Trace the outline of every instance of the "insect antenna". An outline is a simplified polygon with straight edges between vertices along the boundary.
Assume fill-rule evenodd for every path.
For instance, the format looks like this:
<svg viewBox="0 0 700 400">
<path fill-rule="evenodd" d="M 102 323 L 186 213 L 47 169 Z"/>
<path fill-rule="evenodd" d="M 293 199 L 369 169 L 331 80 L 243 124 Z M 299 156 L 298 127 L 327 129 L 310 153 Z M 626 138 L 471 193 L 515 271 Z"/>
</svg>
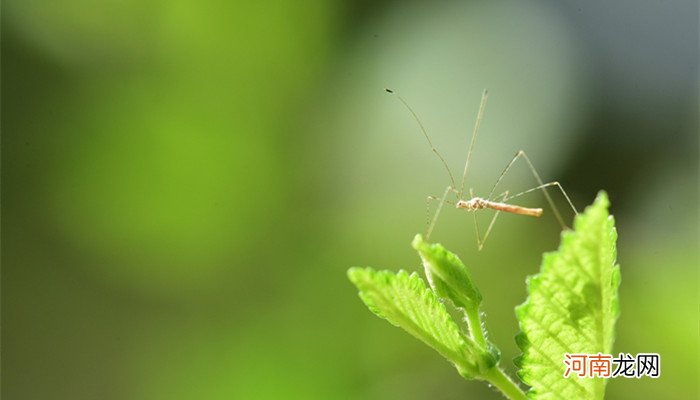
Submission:
<svg viewBox="0 0 700 400">
<path fill-rule="evenodd" d="M 456 187 L 454 177 L 448 165 L 445 160 L 433 144 L 424 126 L 417 115 L 406 101 L 397 93 L 390 89 L 385 88 L 385 92 L 395 95 L 398 99 L 408 110 L 412 115 L 419 126 L 424 136 L 428 142 L 432 150 L 437 156 L 441 161 L 448 173 L 451 183 L 452 188 Z"/>
</svg>

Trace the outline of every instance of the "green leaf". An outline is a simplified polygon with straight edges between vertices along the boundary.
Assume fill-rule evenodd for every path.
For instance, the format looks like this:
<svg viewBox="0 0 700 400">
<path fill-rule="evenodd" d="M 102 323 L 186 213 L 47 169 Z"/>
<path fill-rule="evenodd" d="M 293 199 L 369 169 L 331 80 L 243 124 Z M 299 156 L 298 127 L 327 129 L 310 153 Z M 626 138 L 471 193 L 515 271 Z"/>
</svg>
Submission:
<svg viewBox="0 0 700 400">
<path fill-rule="evenodd" d="M 500 350 L 486 338 L 485 327 L 481 320 L 481 313 L 479 308 L 482 300 L 482 296 L 473 281 L 470 272 L 458 257 L 453 253 L 444 248 L 441 244 L 431 244 L 424 241 L 421 235 L 416 235 L 412 243 L 421 258 L 430 285 L 439 297 L 451 300 L 453 304 L 464 312 L 470 331 L 470 336 L 479 348 L 482 358 L 479 370 L 484 373 L 500 361 Z"/>
<path fill-rule="evenodd" d="M 611 354 L 614 337 L 614 325 L 619 313 L 617 290 L 620 282 L 619 265 L 615 265 L 617 236 L 613 217 L 608 214 L 609 202 L 606 193 L 600 192 L 593 205 L 587 208 L 583 214 L 576 217 L 573 231 L 564 231 L 558 251 L 544 254 L 540 273 L 528 278 L 528 297 L 525 303 L 515 309 L 521 331 L 516 340 L 523 353 L 516 362 L 521 368 L 518 374 L 531 388 L 527 395 L 531 398 L 603 399 L 606 381 L 602 378 L 579 378 L 575 373 L 564 379 L 564 353 Z"/>
<path fill-rule="evenodd" d="M 402 270 L 395 274 L 390 271 L 377 271 L 371 268 L 363 268 L 353 267 L 348 272 L 348 278 L 358 287 L 360 297 L 372 312 L 406 331 L 436 350 L 456 366 L 461 375 L 468 378 L 475 377 L 479 372 L 478 361 L 480 357 L 476 351 L 476 346 L 471 339 L 463 335 L 458 326 L 448 313 L 444 305 L 431 289 L 427 288 L 423 280 L 415 273 L 409 274 Z"/>
<path fill-rule="evenodd" d="M 448 251 L 441 244 L 431 244 L 424 241 L 421 235 L 416 235 L 411 245 L 419 252 L 429 282 L 439 296 L 452 300 L 455 306 L 471 311 L 477 311 L 482 300 L 482 296 L 472 280 L 470 272 L 456 255 Z"/>
</svg>

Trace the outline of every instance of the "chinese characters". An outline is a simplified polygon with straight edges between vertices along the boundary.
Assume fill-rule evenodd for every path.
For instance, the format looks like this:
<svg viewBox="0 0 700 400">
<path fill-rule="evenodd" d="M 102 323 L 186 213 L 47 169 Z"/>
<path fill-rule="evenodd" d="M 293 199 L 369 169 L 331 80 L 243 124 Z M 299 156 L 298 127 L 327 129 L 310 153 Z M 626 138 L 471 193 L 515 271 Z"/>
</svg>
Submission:
<svg viewBox="0 0 700 400">
<path fill-rule="evenodd" d="M 660 376 L 660 355 L 656 353 L 639 353 L 634 357 L 628 353 L 619 353 L 618 357 L 614 358 L 613 355 L 600 353 L 594 354 L 573 354 L 565 353 L 564 362 L 566 369 L 563 376 L 567 379 L 570 375 L 574 374 L 580 378 L 613 378 L 617 377 L 632 378 L 639 378 L 646 376 L 657 378 Z"/>
</svg>

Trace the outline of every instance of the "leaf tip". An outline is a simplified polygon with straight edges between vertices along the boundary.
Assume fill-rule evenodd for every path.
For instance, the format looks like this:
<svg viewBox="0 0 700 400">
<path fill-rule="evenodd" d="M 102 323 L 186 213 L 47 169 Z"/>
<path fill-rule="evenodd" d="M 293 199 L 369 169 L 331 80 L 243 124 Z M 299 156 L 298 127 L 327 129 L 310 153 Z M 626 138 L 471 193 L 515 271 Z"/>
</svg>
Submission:
<svg viewBox="0 0 700 400">
<path fill-rule="evenodd" d="M 425 245 L 426 244 L 421 234 L 416 234 L 414 238 L 411 243 L 411 245 L 416 251 L 420 251 Z"/>
<path fill-rule="evenodd" d="M 349 280 L 354 283 L 359 279 L 360 275 L 364 272 L 362 267 L 352 267 L 347 270 L 347 275 Z"/>
<path fill-rule="evenodd" d="M 526 350 L 530 343 L 525 333 L 521 331 L 515 337 L 515 341 L 517 346 L 522 350 Z"/>
<path fill-rule="evenodd" d="M 513 364 L 519 369 L 521 369 L 523 365 L 523 358 L 522 354 L 513 358 Z"/>
<path fill-rule="evenodd" d="M 355 266 L 348 269 L 347 274 L 348 279 L 359 289 L 362 290 L 365 284 L 379 276 L 380 272 L 375 270 L 370 267 L 359 267 Z"/>
<path fill-rule="evenodd" d="M 594 202 L 594 206 L 601 206 L 605 208 L 608 208 L 610 204 L 609 199 L 609 198 L 606 191 L 602 190 L 601 189 L 598 193 Z"/>
</svg>

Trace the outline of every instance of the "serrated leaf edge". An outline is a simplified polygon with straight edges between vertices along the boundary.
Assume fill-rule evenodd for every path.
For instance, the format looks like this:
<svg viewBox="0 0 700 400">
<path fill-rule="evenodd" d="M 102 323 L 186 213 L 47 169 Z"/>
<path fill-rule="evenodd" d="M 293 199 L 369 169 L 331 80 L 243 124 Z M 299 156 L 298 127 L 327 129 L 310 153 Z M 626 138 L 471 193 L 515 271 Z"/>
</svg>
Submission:
<svg viewBox="0 0 700 400">
<path fill-rule="evenodd" d="M 476 345 L 471 338 L 467 337 L 460 329 L 458 325 L 447 311 L 445 305 L 435 293 L 428 287 L 420 276 L 414 272 L 409 274 L 406 270 L 400 270 L 396 273 L 388 270 L 376 270 L 370 267 L 353 267 L 348 270 L 348 277 L 358 288 L 360 297 L 366 305 L 374 314 L 409 333 L 435 350 L 455 365 L 461 374 L 466 377 L 471 378 L 475 376 L 478 369 L 476 361 L 477 357 L 475 353 Z M 400 321 L 394 321 L 382 312 L 367 293 L 362 283 L 382 281 L 390 285 L 393 279 L 398 284 L 404 283 L 419 294 L 421 302 L 428 307 L 434 307 L 437 312 L 443 315 L 440 325 L 427 321 L 422 317 L 414 316 L 415 319 L 423 320 L 424 326 L 446 326 L 460 337 L 458 349 L 453 350 L 446 346 L 443 335 L 437 335 L 433 332 L 424 329 L 417 324 L 408 316 Z M 392 303 L 391 299 L 385 297 L 384 302 Z M 375 294 L 381 292 L 375 290 Z"/>
</svg>

